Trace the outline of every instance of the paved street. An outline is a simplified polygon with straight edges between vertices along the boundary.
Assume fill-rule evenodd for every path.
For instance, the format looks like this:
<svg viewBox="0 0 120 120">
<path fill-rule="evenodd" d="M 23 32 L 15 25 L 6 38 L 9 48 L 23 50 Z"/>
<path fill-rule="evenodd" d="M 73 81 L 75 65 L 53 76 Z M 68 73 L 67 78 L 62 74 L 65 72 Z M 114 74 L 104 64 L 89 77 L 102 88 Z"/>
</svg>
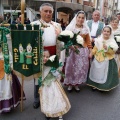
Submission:
<svg viewBox="0 0 120 120">
<path fill-rule="evenodd" d="M 79 93 L 77 93 L 74 91 L 71 93 L 66 92 L 70 100 L 72 107 L 70 111 L 64 116 L 64 120 L 120 120 L 120 86 L 112 91 L 103 93 L 96 91 L 93 92 L 89 87 L 82 86 L 81 88 L 81 92 Z M 33 103 L 33 82 L 32 80 L 30 81 L 25 81 L 24 88 L 27 100 L 25 101 L 24 102 L 24 108 L 23 112 L 20 112 L 20 106 L 19 106 L 14 110 L 10 113 L 1 115 L 0 118 L 0 120 L 44 120 L 44 116 L 40 111 L 40 109 L 33 109 L 32 105 Z M 54 119 L 52 120 L 56 120 L 58 119 Z"/>
<path fill-rule="evenodd" d="M 120 86 L 119 86 L 115 89 L 109 92 L 103 92 L 95 91 L 93 92 L 90 87 L 84 86 L 85 85 L 81 86 L 81 90 L 78 94 L 74 91 L 71 93 L 66 92 L 70 100 L 72 108 L 71 109 L 64 117 L 64 120 L 120 120 Z M 24 89 L 26 96 L 27 99 L 24 102 L 24 108 L 23 112 L 20 112 L 20 105 L 14 110 L 9 113 L 0 115 L 0 120 L 44 120 L 44 115 L 40 112 L 40 108 L 36 109 L 33 109 L 33 92 L 34 88 L 33 84 L 33 80 L 25 80 L 24 85 Z M 53 120 L 59 120 L 57 119 L 50 119 Z M 64 87 L 65 90 L 68 88 Z"/>
</svg>

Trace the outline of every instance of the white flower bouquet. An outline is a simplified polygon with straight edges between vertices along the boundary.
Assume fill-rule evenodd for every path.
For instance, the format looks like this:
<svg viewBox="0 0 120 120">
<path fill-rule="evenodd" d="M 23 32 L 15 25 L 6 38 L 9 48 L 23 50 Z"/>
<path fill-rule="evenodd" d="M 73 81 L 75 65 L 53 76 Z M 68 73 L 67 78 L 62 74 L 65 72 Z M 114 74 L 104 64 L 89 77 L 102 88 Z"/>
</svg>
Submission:
<svg viewBox="0 0 120 120">
<path fill-rule="evenodd" d="M 79 51 L 77 48 L 77 47 L 76 48 L 75 46 L 78 46 L 84 47 L 83 46 L 84 42 L 83 38 L 79 35 L 80 32 L 76 33 L 78 34 L 72 32 L 73 31 L 66 30 L 64 31 L 62 31 L 58 37 L 58 40 L 64 42 L 64 47 L 60 49 L 62 50 L 66 49 L 66 54 L 68 57 L 69 53 L 69 47 L 73 45 L 75 45 L 73 46 L 75 47 L 75 53 L 76 52 L 78 55 Z"/>
<path fill-rule="evenodd" d="M 112 50 L 116 52 L 118 49 L 118 45 L 112 42 L 109 43 L 109 48 L 107 49 L 111 48 L 114 49 Z"/>
<path fill-rule="evenodd" d="M 64 73 L 63 75 L 62 71 L 58 70 L 60 69 L 58 68 L 63 66 L 61 61 L 59 64 L 59 60 L 57 55 L 53 55 L 53 57 L 52 55 L 44 65 L 47 66 L 51 67 L 51 71 L 54 76 L 56 76 L 60 74 L 61 75 L 64 77 Z"/>
<path fill-rule="evenodd" d="M 106 57 L 106 52 L 110 50 L 108 49 L 111 49 L 116 52 L 118 48 L 118 47 L 117 43 L 113 42 L 106 43 L 106 41 L 104 41 L 100 44 L 99 42 L 99 48 L 102 48 L 97 51 L 98 53 L 102 53 L 103 57 Z"/>
<path fill-rule="evenodd" d="M 74 37 L 74 35 L 72 31 L 66 30 L 64 32 L 63 30 L 60 34 L 60 36 L 66 36 L 72 38 Z"/>
<path fill-rule="evenodd" d="M 54 55 L 50 57 L 49 59 L 52 63 L 55 59 L 56 55 Z"/>
<path fill-rule="evenodd" d="M 76 39 L 77 43 L 83 46 L 84 42 L 83 38 L 79 35 L 78 34 Z"/>
<path fill-rule="evenodd" d="M 57 68 L 59 67 L 59 61 L 58 56 L 54 55 L 52 56 L 51 56 L 45 64 L 45 66 L 47 66 Z"/>
<path fill-rule="evenodd" d="M 120 35 L 116 35 L 115 38 L 115 39 L 117 43 L 120 42 Z"/>
<path fill-rule="evenodd" d="M 83 47 L 84 41 L 84 40 L 79 34 L 75 34 L 74 36 L 73 45 L 75 45 L 75 51 L 78 55 L 80 51 L 76 48 L 76 46 Z"/>
<path fill-rule="evenodd" d="M 116 52 L 116 54 L 120 54 L 120 34 L 116 34 L 118 35 L 114 35 L 114 37 L 117 43 L 119 48 L 118 49 Z"/>
</svg>

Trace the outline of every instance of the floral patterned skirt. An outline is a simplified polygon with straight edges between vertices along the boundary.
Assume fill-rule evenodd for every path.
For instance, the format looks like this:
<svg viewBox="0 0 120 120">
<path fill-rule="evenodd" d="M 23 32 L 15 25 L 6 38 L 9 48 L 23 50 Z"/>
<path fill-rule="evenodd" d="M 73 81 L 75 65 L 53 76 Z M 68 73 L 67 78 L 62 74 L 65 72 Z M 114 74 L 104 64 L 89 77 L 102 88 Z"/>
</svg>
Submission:
<svg viewBox="0 0 120 120">
<path fill-rule="evenodd" d="M 81 53 L 77 54 L 72 50 L 70 51 L 70 55 L 67 57 L 65 69 L 65 75 L 64 84 L 67 85 L 71 85 L 73 86 L 81 84 L 86 82 L 87 78 L 88 71 L 89 67 L 89 61 L 88 57 L 89 55 L 89 51 L 87 47 L 85 48 L 78 48 L 80 52 Z"/>
</svg>

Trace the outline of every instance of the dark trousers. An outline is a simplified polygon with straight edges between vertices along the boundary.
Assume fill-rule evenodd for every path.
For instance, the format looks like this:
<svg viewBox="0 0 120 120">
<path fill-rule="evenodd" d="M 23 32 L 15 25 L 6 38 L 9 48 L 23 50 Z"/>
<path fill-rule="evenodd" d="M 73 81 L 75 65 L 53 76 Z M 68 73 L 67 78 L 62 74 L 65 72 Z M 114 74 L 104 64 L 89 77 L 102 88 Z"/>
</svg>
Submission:
<svg viewBox="0 0 120 120">
<path fill-rule="evenodd" d="M 35 103 L 39 103 L 40 102 L 39 97 L 39 92 L 38 94 L 39 86 L 40 85 L 35 85 L 35 79 L 34 81 L 34 101 Z"/>
<path fill-rule="evenodd" d="M 95 39 L 97 37 L 95 36 L 91 36 L 91 38 Z M 92 42 L 92 47 L 94 47 L 94 45 L 95 45 L 93 41 Z"/>
</svg>

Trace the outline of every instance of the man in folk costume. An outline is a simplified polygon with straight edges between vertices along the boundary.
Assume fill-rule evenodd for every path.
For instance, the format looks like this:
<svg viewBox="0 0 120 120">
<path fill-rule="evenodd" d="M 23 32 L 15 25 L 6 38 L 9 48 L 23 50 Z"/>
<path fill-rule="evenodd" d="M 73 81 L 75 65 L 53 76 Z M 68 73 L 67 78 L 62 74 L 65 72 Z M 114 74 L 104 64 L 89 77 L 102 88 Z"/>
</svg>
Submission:
<svg viewBox="0 0 120 120">
<path fill-rule="evenodd" d="M 100 35 L 101 35 L 102 30 L 105 25 L 104 23 L 100 21 L 100 12 L 97 10 L 94 11 L 92 16 L 93 20 L 89 20 L 88 19 L 87 24 L 90 30 L 90 34 L 92 39 L 93 47 L 94 45 L 94 38 L 96 38 Z"/>
<path fill-rule="evenodd" d="M 52 21 L 53 10 L 53 6 L 51 4 L 47 3 L 43 3 L 40 7 L 40 11 L 41 19 L 33 22 L 30 24 L 35 25 L 40 25 L 42 27 L 43 25 L 43 31 L 44 31 L 42 36 L 44 49 L 45 49 L 49 50 L 51 55 L 56 55 L 56 53 L 59 57 L 61 62 L 64 59 L 60 59 L 64 57 L 61 56 L 64 56 L 64 53 L 61 52 L 60 54 L 60 49 L 62 44 L 57 40 L 57 37 L 61 31 L 61 27 L 60 24 L 57 23 Z M 38 89 L 39 89 L 38 83 L 38 79 L 35 79 L 34 95 L 34 102 L 33 106 L 35 109 L 39 107 L 40 104 L 39 99 Z"/>
</svg>

